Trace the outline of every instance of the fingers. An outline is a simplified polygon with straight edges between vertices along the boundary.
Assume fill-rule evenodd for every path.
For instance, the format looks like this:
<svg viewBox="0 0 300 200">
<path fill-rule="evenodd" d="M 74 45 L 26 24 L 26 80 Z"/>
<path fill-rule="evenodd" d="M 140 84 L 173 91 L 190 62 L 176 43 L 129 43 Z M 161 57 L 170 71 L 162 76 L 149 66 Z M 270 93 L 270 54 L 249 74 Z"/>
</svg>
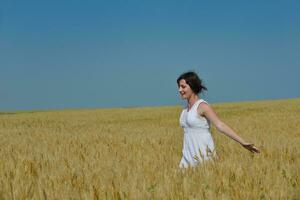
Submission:
<svg viewBox="0 0 300 200">
<path fill-rule="evenodd" d="M 260 153 L 260 150 L 254 146 L 253 145 L 253 149 L 255 153 Z"/>
<path fill-rule="evenodd" d="M 243 146 L 253 153 L 260 153 L 260 150 L 253 145 L 255 144 L 247 144 Z"/>
<path fill-rule="evenodd" d="M 249 150 L 253 153 L 260 153 L 259 149 L 258 149 L 254 146 L 250 146 L 250 149 Z"/>
</svg>

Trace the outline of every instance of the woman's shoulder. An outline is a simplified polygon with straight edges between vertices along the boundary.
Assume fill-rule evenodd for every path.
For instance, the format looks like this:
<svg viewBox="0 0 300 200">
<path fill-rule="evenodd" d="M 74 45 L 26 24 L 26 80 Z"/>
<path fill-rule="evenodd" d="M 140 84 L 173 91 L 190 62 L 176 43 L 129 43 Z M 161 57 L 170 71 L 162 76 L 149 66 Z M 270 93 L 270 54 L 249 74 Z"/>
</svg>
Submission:
<svg viewBox="0 0 300 200">
<path fill-rule="evenodd" d="M 206 100 L 202 99 L 199 99 L 198 101 L 200 106 L 201 103 L 209 104 Z"/>
<path fill-rule="evenodd" d="M 198 114 L 202 116 L 205 110 L 209 109 L 210 107 L 209 103 L 206 101 L 202 99 L 199 99 L 199 103 L 197 107 L 197 110 Z"/>
</svg>

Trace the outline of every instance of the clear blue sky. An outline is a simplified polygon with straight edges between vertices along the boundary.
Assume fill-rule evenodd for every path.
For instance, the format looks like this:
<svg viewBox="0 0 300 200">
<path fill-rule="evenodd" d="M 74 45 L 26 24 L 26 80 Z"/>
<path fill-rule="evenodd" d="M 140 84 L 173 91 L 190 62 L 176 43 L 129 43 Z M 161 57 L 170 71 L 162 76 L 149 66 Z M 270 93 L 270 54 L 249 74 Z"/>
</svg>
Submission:
<svg viewBox="0 0 300 200">
<path fill-rule="evenodd" d="M 176 79 L 183 71 L 192 70 L 198 72 L 209 90 L 203 97 L 210 102 L 245 101 L 300 97 L 300 5 L 299 1 L 256 0 L 252 1 L 203 1 L 199 0 L 175 1 L 123 1 L 88 1 L 71 0 L 67 1 L 35 1 L 31 0 L 21 1 L 0 0 L 0 110 L 17 110 L 112 107 L 143 106 L 178 105 L 183 103 L 177 92 Z"/>
</svg>

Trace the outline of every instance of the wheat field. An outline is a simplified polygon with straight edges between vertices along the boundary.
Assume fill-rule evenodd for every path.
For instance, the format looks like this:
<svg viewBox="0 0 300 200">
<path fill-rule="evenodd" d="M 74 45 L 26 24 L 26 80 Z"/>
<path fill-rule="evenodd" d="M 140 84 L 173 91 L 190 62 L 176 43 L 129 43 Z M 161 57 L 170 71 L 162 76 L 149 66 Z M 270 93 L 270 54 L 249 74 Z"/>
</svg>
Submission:
<svg viewBox="0 0 300 200">
<path fill-rule="evenodd" d="M 183 134 L 179 124 L 179 117 L 182 106 L 133 108 L 42 111 L 27 111 L 11 113 L 0 113 L 0 199 L 135 199 L 141 200 L 148 199 L 264 199 L 300 199 L 300 182 L 299 178 L 300 156 L 300 98 L 296 99 L 234 103 L 212 104 L 221 119 L 228 124 L 247 141 L 252 142 L 262 150 L 260 154 L 252 154 L 230 139 L 212 127 L 212 132 L 216 147 L 218 158 L 213 161 L 192 169 L 180 170 L 178 166 L 181 156 Z"/>
</svg>

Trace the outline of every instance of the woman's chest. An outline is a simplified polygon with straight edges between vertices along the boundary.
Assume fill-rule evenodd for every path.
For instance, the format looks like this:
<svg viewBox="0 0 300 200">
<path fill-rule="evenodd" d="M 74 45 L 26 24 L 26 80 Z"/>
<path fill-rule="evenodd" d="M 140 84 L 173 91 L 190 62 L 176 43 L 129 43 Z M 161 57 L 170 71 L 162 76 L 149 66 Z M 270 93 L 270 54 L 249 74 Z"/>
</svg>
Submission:
<svg viewBox="0 0 300 200">
<path fill-rule="evenodd" d="M 200 116 L 197 112 L 188 112 L 186 109 L 182 111 L 180 118 L 180 123 L 181 127 L 185 128 L 186 127 L 197 127 L 202 126 L 207 124 L 207 121 L 204 117 Z"/>
</svg>

